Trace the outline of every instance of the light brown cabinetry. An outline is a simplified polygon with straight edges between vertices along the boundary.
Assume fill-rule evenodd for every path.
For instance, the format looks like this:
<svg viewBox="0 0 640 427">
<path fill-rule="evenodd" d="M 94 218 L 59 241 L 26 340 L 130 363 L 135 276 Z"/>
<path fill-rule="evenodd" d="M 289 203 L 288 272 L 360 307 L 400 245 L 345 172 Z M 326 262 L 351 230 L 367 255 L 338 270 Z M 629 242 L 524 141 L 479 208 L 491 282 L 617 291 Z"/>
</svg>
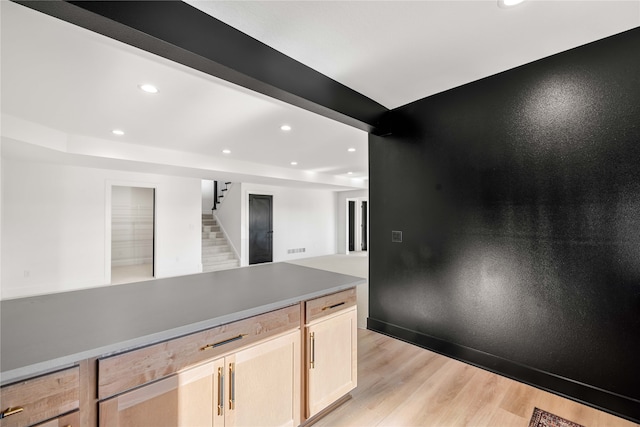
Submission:
<svg viewBox="0 0 640 427">
<path fill-rule="evenodd" d="M 219 381 L 214 390 L 216 406 L 214 427 L 249 426 L 298 426 L 300 422 L 300 332 L 298 330 L 291 333 L 240 351 L 216 362 L 216 374 L 224 377 L 221 384 Z"/>
<path fill-rule="evenodd" d="M 80 427 L 80 415 L 79 411 L 75 411 L 71 413 L 63 416 L 61 416 L 56 418 L 40 424 L 33 427 Z"/>
<path fill-rule="evenodd" d="M 75 427 L 82 423 L 84 427 L 209 426 L 222 427 L 245 426 L 298 426 L 304 420 L 319 413 L 348 393 L 356 384 L 356 302 L 354 288 L 216 327 L 103 357 L 80 360 L 76 366 L 3 386 L 0 390 L 0 427 Z"/>
<path fill-rule="evenodd" d="M 75 410 L 79 409 L 79 371 L 78 367 L 71 368 L 29 379 L 24 381 L 5 386 L 0 389 L 0 403 L 2 407 L 0 411 L 0 427 L 18 427 L 31 426 Z"/>
<path fill-rule="evenodd" d="M 307 400 L 306 415 L 309 418 L 319 413 L 355 388 L 357 384 L 357 322 L 355 289 L 348 290 L 306 302 L 306 323 L 305 330 L 307 354 L 306 361 L 307 366 L 306 389 Z"/>
<path fill-rule="evenodd" d="M 213 335 L 206 331 L 208 341 L 202 341 L 202 332 L 163 343 L 153 351 L 148 351 L 152 346 L 109 358 L 100 364 L 98 383 L 104 388 L 98 394 L 103 396 L 111 390 L 122 391 L 123 384 L 134 383 L 137 387 L 99 402 L 99 427 L 178 426 L 297 426 L 300 422 L 300 309 L 297 305 L 227 325 Z M 157 361 L 166 356 L 166 365 L 161 372 L 156 368 L 162 365 Z M 175 343 L 195 346 L 197 353 L 179 346 Z M 194 357 L 197 363 L 184 367 Z M 154 381 L 169 370 L 170 374 Z M 123 379 L 129 372 L 134 378 Z M 250 337 L 261 336 L 257 340 Z"/>
<path fill-rule="evenodd" d="M 99 427 L 140 426 L 168 427 L 189 426 L 213 426 L 213 407 L 214 367 L 213 363 L 208 363 L 133 390 L 99 403 Z"/>
<path fill-rule="evenodd" d="M 299 304 L 287 307 L 167 341 L 98 360 L 98 398 L 103 399 L 179 372 L 189 367 L 209 361 L 216 357 L 236 350 L 292 329 L 299 329 L 301 322 Z"/>
</svg>

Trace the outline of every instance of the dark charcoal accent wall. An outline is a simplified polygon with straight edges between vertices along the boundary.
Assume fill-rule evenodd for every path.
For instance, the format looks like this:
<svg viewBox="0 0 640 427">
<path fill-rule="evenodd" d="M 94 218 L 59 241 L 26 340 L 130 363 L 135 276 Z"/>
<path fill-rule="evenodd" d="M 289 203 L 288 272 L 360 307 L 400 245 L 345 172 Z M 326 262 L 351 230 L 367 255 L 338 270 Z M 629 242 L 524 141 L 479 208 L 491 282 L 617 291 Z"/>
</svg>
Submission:
<svg viewBox="0 0 640 427">
<path fill-rule="evenodd" d="M 370 312 L 369 327 L 607 410 L 638 422 L 640 413 L 640 32 L 639 28 L 403 106 L 388 114 L 392 136 L 370 136 Z M 391 243 L 391 230 L 403 231 L 403 243 Z"/>
</svg>

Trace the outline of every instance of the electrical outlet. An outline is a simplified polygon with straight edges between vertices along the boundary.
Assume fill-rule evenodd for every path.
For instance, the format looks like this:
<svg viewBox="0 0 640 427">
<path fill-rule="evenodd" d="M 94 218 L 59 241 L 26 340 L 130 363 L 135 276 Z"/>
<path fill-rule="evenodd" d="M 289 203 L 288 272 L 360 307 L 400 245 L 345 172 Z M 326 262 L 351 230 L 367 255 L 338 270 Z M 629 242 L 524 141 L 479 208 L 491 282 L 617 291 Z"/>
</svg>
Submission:
<svg viewBox="0 0 640 427">
<path fill-rule="evenodd" d="M 402 231 L 392 231 L 391 241 L 395 243 L 401 243 L 403 240 L 402 235 Z"/>
</svg>

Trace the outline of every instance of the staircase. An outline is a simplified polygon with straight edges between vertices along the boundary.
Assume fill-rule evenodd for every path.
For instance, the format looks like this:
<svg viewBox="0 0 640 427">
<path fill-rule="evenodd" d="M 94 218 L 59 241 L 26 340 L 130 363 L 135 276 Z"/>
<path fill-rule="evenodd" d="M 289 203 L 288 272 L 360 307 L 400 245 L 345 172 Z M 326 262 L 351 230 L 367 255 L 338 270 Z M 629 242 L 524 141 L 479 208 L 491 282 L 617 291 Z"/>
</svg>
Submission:
<svg viewBox="0 0 640 427">
<path fill-rule="evenodd" d="M 212 214 L 202 214 L 202 256 L 203 272 L 209 272 L 234 268 L 239 266 L 239 262 L 216 221 Z"/>
</svg>

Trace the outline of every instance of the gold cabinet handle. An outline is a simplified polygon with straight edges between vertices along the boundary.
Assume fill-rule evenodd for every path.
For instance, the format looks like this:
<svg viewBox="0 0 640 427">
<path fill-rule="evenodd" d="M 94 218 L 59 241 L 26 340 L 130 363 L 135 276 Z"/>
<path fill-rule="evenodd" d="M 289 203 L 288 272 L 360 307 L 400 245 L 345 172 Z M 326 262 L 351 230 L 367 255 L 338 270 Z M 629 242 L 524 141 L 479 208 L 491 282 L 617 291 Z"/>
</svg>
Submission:
<svg viewBox="0 0 640 427">
<path fill-rule="evenodd" d="M 10 407 L 3 411 L 0 415 L 0 419 L 23 412 L 25 408 L 21 407 Z"/>
<path fill-rule="evenodd" d="M 219 347 L 242 339 L 248 335 L 249 334 L 241 334 L 237 336 L 226 340 L 224 340 L 213 344 L 209 344 L 199 349 L 202 351 Z"/>
<path fill-rule="evenodd" d="M 333 305 L 323 307 L 322 310 L 323 311 L 330 309 L 332 309 L 346 304 L 346 302 L 344 301 Z"/>
<path fill-rule="evenodd" d="M 229 363 L 229 395 L 230 393 L 229 400 L 229 409 L 231 410 L 235 409 L 235 370 L 234 363 Z"/>
<path fill-rule="evenodd" d="M 315 364 L 315 334 L 313 331 L 310 335 L 311 347 L 310 364 L 310 368 L 314 370 Z"/>
<path fill-rule="evenodd" d="M 224 371 L 223 367 L 219 367 L 218 370 L 218 406 L 217 404 L 218 410 L 218 415 L 220 416 L 224 414 Z"/>
</svg>

